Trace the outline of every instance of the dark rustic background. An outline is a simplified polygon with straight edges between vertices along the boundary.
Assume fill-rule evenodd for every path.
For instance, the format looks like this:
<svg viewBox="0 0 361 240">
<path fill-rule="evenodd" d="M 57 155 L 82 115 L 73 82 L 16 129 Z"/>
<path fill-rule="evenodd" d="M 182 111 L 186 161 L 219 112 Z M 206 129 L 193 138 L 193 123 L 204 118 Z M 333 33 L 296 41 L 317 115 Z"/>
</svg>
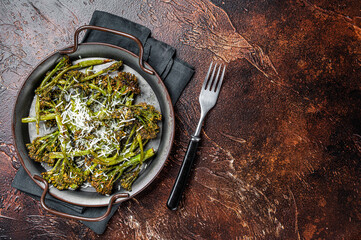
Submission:
<svg viewBox="0 0 361 240">
<path fill-rule="evenodd" d="M 361 84 L 360 80 L 361 60 L 361 3 L 357 0 L 314 1 L 310 0 L 263 1 L 235 0 L 214 1 L 200 0 L 72 1 L 68 0 L 48 1 L 12 1 L 0 0 L 0 200 L 0 239 L 94 239 L 98 238 L 115 239 L 304 239 L 360 239 L 361 231 Z M 77 27 L 88 23 L 94 10 L 101 10 L 113 13 L 149 27 L 154 37 L 177 48 L 179 57 L 196 67 L 196 73 L 176 105 L 176 135 L 172 152 L 167 165 L 153 184 L 137 197 L 123 204 L 111 220 L 104 235 L 98 236 L 78 222 L 54 216 L 41 209 L 36 201 L 14 189 L 10 185 L 19 165 L 12 140 L 11 119 L 16 96 L 26 76 L 45 56 L 72 43 L 72 34 Z M 224 84 L 217 106 L 209 113 L 202 135 L 203 139 L 181 209 L 175 212 L 168 210 L 165 204 L 184 155 L 188 140 L 195 128 L 199 115 L 198 94 L 209 63 L 212 59 L 229 63 Z"/>
</svg>

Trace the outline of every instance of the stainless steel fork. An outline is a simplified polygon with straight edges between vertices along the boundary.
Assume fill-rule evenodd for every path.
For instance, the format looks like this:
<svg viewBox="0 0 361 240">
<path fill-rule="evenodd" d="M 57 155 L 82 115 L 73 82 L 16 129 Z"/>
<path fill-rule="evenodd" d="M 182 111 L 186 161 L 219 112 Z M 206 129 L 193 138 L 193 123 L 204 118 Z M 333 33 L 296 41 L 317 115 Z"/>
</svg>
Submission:
<svg viewBox="0 0 361 240">
<path fill-rule="evenodd" d="M 218 98 L 219 93 L 221 88 L 224 76 L 226 67 L 220 64 L 218 67 L 216 64 L 211 63 L 206 77 L 203 84 L 199 98 L 201 109 L 201 115 L 195 132 L 192 136 L 190 141 L 181 167 L 170 195 L 167 202 L 167 207 L 172 210 L 176 210 L 182 197 L 182 194 L 186 185 L 188 176 L 192 167 L 194 159 L 196 155 L 198 144 L 201 139 L 200 134 L 203 122 L 208 111 L 214 107 Z"/>
</svg>

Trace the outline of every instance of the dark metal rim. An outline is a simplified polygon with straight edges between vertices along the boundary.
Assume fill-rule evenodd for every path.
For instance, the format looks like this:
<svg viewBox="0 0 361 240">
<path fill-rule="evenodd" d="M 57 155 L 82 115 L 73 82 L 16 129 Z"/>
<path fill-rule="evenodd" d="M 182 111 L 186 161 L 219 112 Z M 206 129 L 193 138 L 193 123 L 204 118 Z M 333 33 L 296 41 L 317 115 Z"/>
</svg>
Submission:
<svg viewBox="0 0 361 240">
<path fill-rule="evenodd" d="M 158 80 L 158 84 L 162 86 L 163 89 L 165 89 L 164 93 L 165 93 L 170 112 L 170 117 L 172 121 L 172 129 L 170 129 L 171 133 L 170 139 L 169 146 L 166 153 L 167 158 L 166 159 L 156 174 L 148 182 L 148 183 L 137 192 L 129 197 L 122 199 L 116 202 L 119 203 L 125 201 L 132 198 L 141 192 L 151 184 L 160 173 L 169 157 L 170 152 L 173 144 L 175 128 L 174 111 L 168 91 L 163 82 L 159 76 L 151 66 L 146 62 L 144 62 L 148 69 L 153 70 Z M 18 151 L 18 147 L 16 142 L 15 129 L 15 117 L 16 115 L 15 110 L 18 103 L 18 98 L 17 96 L 13 110 L 12 127 L 13 141 L 15 148 L 16 153 L 19 158 L 21 164 L 24 168 L 27 173 L 30 177 L 41 189 L 45 190 L 45 186 L 44 186 L 35 179 L 25 165 L 24 161 Z M 78 45 L 101 45 L 106 46 L 120 50 L 125 52 L 131 55 L 136 58 L 138 58 L 138 56 L 131 52 L 123 48 L 113 45 L 105 43 L 93 42 L 91 43 L 83 43 Z M 49 55 L 43 60 L 39 63 L 36 66 L 25 78 L 26 79 L 23 83 L 19 91 L 20 93 L 28 79 L 39 66 L 45 62 L 51 57 L 57 53 L 57 52 Z M 76 205 L 88 207 L 101 207 L 108 206 L 109 203 L 105 204 L 100 204 L 96 205 L 90 204 L 76 204 Z M 50 195 L 58 199 L 67 203 L 74 204 L 73 202 L 65 199 L 54 194 L 49 192 Z M 72 44 L 71 46 L 67 47 L 61 50 L 65 50 L 71 48 L 75 48 Z"/>
</svg>

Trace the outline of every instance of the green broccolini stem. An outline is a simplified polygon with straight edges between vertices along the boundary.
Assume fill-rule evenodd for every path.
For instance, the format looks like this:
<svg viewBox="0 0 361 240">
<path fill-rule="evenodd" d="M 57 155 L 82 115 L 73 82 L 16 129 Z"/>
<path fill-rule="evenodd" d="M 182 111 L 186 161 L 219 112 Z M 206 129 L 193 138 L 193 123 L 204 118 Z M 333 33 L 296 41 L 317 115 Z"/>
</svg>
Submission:
<svg viewBox="0 0 361 240">
<path fill-rule="evenodd" d="M 54 143 L 57 139 L 57 137 L 59 133 L 59 131 L 57 131 L 49 135 L 48 136 L 49 139 L 51 137 L 52 139 L 44 144 L 38 149 L 36 153 L 38 154 L 39 153 L 42 151 L 48 146 Z"/>
<path fill-rule="evenodd" d="M 112 95 L 111 97 L 112 88 L 109 75 L 107 77 L 107 89 L 108 103 L 112 102 L 111 101 L 111 99 Z"/>
<path fill-rule="evenodd" d="M 125 105 L 128 106 L 132 105 L 133 101 L 134 94 L 132 93 L 131 92 L 130 96 L 127 97 L 127 100 Z"/>
<path fill-rule="evenodd" d="M 44 121 L 51 120 L 56 119 L 54 118 L 58 115 L 55 113 L 48 113 L 50 114 L 42 115 L 40 117 L 40 121 Z M 26 118 L 22 118 L 22 123 L 25 123 L 36 122 L 36 118 L 34 117 L 28 117 Z"/>
<path fill-rule="evenodd" d="M 62 136 L 59 140 L 61 144 L 61 150 L 63 154 L 64 158 L 66 158 L 66 147 L 70 139 L 69 138 L 69 134 L 66 127 L 62 122 L 61 116 L 60 115 L 56 115 L 55 119 L 61 136 Z"/>
<path fill-rule="evenodd" d="M 56 132 L 50 133 L 39 138 L 37 139 L 40 141 L 42 141 L 55 136 L 59 134 L 59 131 L 54 131 Z"/>
<path fill-rule="evenodd" d="M 123 171 L 128 168 L 135 165 L 139 164 L 141 160 L 141 154 L 139 154 L 133 157 L 128 161 L 125 162 L 121 165 L 115 167 Z M 144 159 L 142 160 L 146 160 L 150 158 L 155 155 L 155 152 L 153 148 L 151 148 L 144 152 Z"/>
<path fill-rule="evenodd" d="M 110 66 L 97 72 L 96 73 L 82 79 L 81 82 L 89 81 L 90 80 L 104 73 L 107 73 L 115 71 L 119 69 L 119 67 L 124 63 L 121 61 L 117 61 L 119 62 L 116 62 Z"/>
<path fill-rule="evenodd" d="M 44 86 L 36 90 L 39 92 L 40 92 L 49 87 L 55 85 L 60 78 L 68 71 L 73 69 L 89 67 L 90 66 L 97 65 L 109 62 L 111 61 L 107 59 L 105 60 L 89 60 L 83 61 L 77 64 L 64 69 L 55 77 L 49 83 Z"/>
<path fill-rule="evenodd" d="M 105 96 L 107 96 L 107 94 L 104 90 L 97 86 L 91 83 L 89 83 L 88 86 L 92 89 L 96 90 L 103 94 Z"/>
<path fill-rule="evenodd" d="M 100 96 L 101 92 L 99 92 L 95 94 L 92 94 L 91 98 L 85 103 L 89 106 L 95 101 L 93 100 L 95 100 Z"/>
<path fill-rule="evenodd" d="M 46 76 L 40 85 L 40 87 L 42 87 L 48 82 L 51 77 L 64 66 L 65 66 L 69 59 L 68 56 L 64 56 L 66 57 L 63 57 L 53 70 Z"/>
<path fill-rule="evenodd" d="M 137 140 L 139 145 L 140 151 L 140 164 L 141 164 L 143 163 L 144 155 L 143 145 L 141 135 L 138 134 L 137 136 Z"/>
<path fill-rule="evenodd" d="M 36 122 L 36 130 L 37 134 L 39 134 L 39 130 L 40 114 L 40 103 L 39 96 L 36 96 L 35 109 L 36 118 L 35 116 Z"/>
<path fill-rule="evenodd" d="M 89 155 L 92 152 L 89 150 L 85 150 L 83 151 L 75 151 L 67 153 L 66 152 L 66 157 L 77 157 Z M 62 152 L 50 152 L 49 154 L 49 158 L 64 158 L 64 156 Z"/>
</svg>

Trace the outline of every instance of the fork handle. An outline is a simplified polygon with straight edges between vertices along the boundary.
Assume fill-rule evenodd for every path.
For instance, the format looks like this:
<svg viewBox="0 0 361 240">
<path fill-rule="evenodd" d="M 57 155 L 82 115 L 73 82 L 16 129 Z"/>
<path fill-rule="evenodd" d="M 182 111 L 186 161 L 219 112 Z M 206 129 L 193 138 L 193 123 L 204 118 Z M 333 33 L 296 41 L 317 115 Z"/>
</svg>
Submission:
<svg viewBox="0 0 361 240">
<path fill-rule="evenodd" d="M 171 192 L 167 202 L 167 207 L 171 210 L 177 210 L 180 201 L 182 197 L 182 194 L 184 190 L 187 183 L 187 179 L 189 175 L 191 169 L 195 158 L 200 138 L 193 135 L 188 145 L 187 151 L 186 153 L 179 172 L 174 185 Z"/>
</svg>

